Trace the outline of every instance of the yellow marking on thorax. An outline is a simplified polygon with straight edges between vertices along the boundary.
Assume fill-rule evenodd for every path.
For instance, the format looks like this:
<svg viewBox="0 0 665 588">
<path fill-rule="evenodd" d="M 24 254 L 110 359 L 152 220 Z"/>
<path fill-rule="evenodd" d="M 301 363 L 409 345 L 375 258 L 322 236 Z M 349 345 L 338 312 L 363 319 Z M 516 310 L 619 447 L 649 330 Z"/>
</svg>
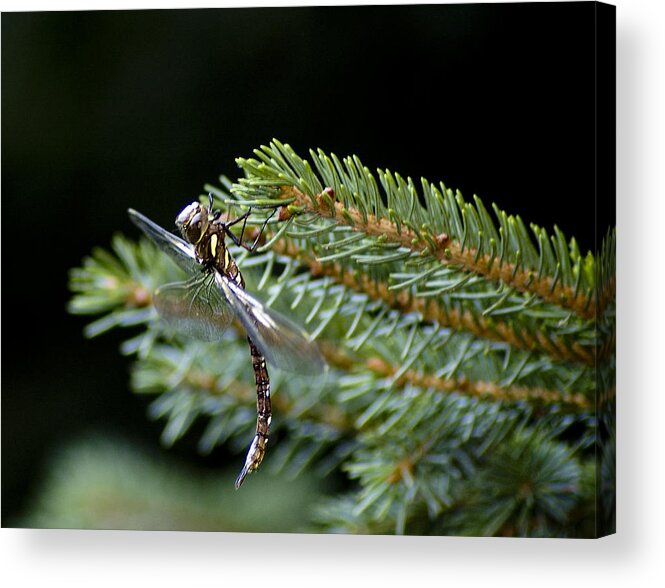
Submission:
<svg viewBox="0 0 665 588">
<path fill-rule="evenodd" d="M 217 257 L 216 256 L 218 241 L 218 236 L 214 233 L 210 238 L 210 252 L 213 258 Z"/>
<path fill-rule="evenodd" d="M 225 249 L 224 254 L 224 271 L 227 271 L 228 268 L 230 263 L 230 254 L 228 250 L 229 249 Z"/>
</svg>

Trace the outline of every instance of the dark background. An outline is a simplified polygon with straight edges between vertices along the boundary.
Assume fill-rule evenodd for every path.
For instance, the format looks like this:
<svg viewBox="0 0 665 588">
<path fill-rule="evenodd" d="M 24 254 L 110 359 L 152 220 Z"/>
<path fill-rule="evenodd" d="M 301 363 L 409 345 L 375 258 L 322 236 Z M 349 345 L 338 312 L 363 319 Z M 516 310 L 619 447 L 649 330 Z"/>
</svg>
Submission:
<svg viewBox="0 0 665 588">
<path fill-rule="evenodd" d="M 586 250 L 594 246 L 594 112 L 594 3 L 535 4 L 28 13 L 2 14 L 2 471 L 2 522 L 5 527 L 25 508 L 53 451 L 87 431 L 112 431 L 179 460 L 197 461 L 202 468 L 216 467 L 222 457 L 197 458 L 191 435 L 167 452 L 157 447 L 161 425 L 145 418 L 146 400 L 128 392 L 128 360 L 117 353 L 123 332 L 88 341 L 81 336 L 86 319 L 66 315 L 68 269 L 77 266 L 94 245 L 107 246 L 114 231 L 137 235 L 125 212 L 130 205 L 169 227 L 178 211 L 221 173 L 237 178 L 235 160 L 275 137 L 290 144 L 303 156 L 311 146 L 342 155 L 357 154 L 369 168 L 385 167 L 416 179 L 442 180 L 469 199 L 475 194 L 526 220 L 551 228 L 555 223 Z"/>
</svg>

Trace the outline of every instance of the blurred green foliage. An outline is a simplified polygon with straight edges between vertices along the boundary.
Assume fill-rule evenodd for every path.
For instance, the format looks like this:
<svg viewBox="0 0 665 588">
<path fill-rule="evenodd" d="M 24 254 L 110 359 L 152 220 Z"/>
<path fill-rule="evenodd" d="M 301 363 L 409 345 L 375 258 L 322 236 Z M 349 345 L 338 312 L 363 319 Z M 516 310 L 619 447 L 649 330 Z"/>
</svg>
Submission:
<svg viewBox="0 0 665 588">
<path fill-rule="evenodd" d="M 108 437 L 96 437 L 82 439 L 58 451 L 52 459 L 46 476 L 26 515 L 18 522 L 17 526 L 35 528 L 108 529 L 252 532 L 306 532 L 312 504 L 320 495 L 323 484 L 319 479 L 302 475 L 295 480 L 263 472 L 262 484 L 247 485 L 242 492 L 235 492 L 233 485 L 236 473 L 232 468 L 213 475 L 205 474 L 192 468 L 155 458 L 120 439 Z"/>
</svg>

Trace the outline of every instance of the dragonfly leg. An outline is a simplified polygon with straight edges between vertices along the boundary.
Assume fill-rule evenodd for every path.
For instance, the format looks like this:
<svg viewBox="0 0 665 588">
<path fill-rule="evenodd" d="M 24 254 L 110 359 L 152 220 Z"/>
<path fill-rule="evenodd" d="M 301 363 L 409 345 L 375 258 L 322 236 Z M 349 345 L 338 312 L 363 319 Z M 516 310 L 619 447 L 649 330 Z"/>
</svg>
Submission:
<svg viewBox="0 0 665 588">
<path fill-rule="evenodd" d="M 247 219 L 250 215 L 252 211 L 251 207 L 249 210 L 233 220 L 222 223 L 225 229 L 225 233 L 226 233 L 235 245 L 239 246 L 246 247 L 242 242 L 246 225 Z M 238 237 L 229 230 L 229 226 L 230 227 L 236 224 L 241 221 L 243 221 L 240 237 Z"/>
<path fill-rule="evenodd" d="M 222 211 L 218 209 L 213 211 L 214 201 L 213 193 L 210 191 L 208 195 L 209 199 L 208 213 L 212 215 L 212 221 L 215 222 L 219 220 L 222 214 Z M 230 218 L 230 212 L 231 208 L 228 209 L 227 214 L 227 221 L 222 223 L 225 227 L 229 227 L 244 219 L 245 223 L 247 218 L 251 213 L 251 207 L 247 212 L 231 221 Z M 244 224 L 243 226 L 243 232 L 244 230 Z"/>
<path fill-rule="evenodd" d="M 241 231 L 241 238 L 244 233 L 244 226 L 245 228 L 247 218 L 251 215 L 252 210 L 251 207 L 248 211 L 230 221 L 225 222 L 224 224 L 227 228 L 236 224 L 241 221 L 243 221 L 243 228 Z"/>
<path fill-rule="evenodd" d="M 265 360 L 252 341 L 248 338 L 254 371 L 257 391 L 257 415 L 256 433 L 248 451 L 244 465 L 235 482 L 235 486 L 238 490 L 248 474 L 258 469 L 265 455 L 271 420 L 270 382 Z"/>
<path fill-rule="evenodd" d="M 252 209 L 251 208 L 246 212 L 248 213 L 243 214 L 240 218 L 244 217 L 241 232 L 239 238 L 240 244 L 242 245 L 245 230 L 248 216 L 251 214 Z M 235 219 L 233 223 L 238 222 L 239 219 Z"/>
<path fill-rule="evenodd" d="M 250 252 L 254 252 L 258 245 L 260 239 L 267 225 L 271 218 L 276 214 L 277 208 L 274 208 L 270 215 L 265 219 L 254 241 L 250 246 L 242 242 L 243 237 L 245 229 L 245 222 L 244 224 L 239 239 L 229 232 L 229 235 L 232 241 L 238 246 L 242 247 Z"/>
</svg>

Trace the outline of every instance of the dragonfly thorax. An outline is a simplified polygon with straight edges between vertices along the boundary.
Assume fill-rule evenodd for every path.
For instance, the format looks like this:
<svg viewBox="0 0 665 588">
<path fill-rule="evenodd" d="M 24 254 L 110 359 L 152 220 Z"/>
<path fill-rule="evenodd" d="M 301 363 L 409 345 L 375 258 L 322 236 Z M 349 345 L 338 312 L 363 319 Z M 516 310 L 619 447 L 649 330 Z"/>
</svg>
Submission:
<svg viewBox="0 0 665 588">
<path fill-rule="evenodd" d="M 227 233 L 224 223 L 216 222 L 209 209 L 197 202 L 193 202 L 182 210 L 176 219 L 176 223 L 184 239 L 193 246 L 198 261 L 208 270 L 213 269 L 227 276 L 244 289 L 244 282 L 235 261 L 225 245 L 225 237 Z"/>
</svg>

